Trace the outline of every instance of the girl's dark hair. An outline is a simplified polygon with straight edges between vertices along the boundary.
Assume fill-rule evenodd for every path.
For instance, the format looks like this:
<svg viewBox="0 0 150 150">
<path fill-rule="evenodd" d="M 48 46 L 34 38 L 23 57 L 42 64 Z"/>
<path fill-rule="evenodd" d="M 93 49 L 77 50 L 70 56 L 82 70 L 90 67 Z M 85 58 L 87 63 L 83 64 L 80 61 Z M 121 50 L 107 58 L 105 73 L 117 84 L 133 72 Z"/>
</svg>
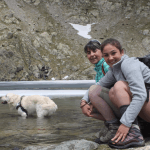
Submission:
<svg viewBox="0 0 150 150">
<path fill-rule="evenodd" d="M 104 48 L 104 47 L 109 44 L 116 47 L 118 49 L 119 49 L 120 52 L 122 52 L 122 50 L 123 50 L 121 45 L 119 41 L 115 39 L 111 38 L 108 39 L 106 39 L 103 43 L 102 41 L 101 48 L 102 53 Z"/>
<path fill-rule="evenodd" d="M 88 49 L 93 50 L 102 48 L 101 47 L 101 43 L 97 40 L 93 39 L 95 40 L 90 40 L 85 46 L 84 48 L 84 52 L 87 53 Z"/>
</svg>

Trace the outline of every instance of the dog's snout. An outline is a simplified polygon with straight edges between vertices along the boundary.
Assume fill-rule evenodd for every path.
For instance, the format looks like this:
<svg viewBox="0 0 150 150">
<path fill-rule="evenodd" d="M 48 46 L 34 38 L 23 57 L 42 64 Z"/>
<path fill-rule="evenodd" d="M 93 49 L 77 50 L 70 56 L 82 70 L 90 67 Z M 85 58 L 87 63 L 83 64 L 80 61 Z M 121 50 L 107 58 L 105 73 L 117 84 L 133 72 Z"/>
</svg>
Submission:
<svg viewBox="0 0 150 150">
<path fill-rule="evenodd" d="M 2 104 L 7 104 L 7 101 L 3 101 Z"/>
</svg>

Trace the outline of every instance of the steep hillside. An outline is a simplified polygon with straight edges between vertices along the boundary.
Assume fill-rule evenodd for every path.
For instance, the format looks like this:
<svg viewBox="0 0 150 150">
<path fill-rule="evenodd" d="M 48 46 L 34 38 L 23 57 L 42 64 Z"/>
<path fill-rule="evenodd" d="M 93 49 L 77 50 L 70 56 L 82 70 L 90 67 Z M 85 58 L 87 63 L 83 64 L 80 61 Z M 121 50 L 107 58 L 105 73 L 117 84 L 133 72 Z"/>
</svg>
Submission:
<svg viewBox="0 0 150 150">
<path fill-rule="evenodd" d="M 150 1 L 145 0 L 141 1 L 135 0 L 131 1 L 123 0 L 99 0 L 26 0 L 0 0 L 0 81 L 17 80 L 40 80 L 47 79 L 45 80 L 58 79 L 93 79 L 95 75 L 92 65 L 88 61 L 83 51 L 84 45 L 92 38 L 97 39 L 101 42 L 107 38 L 113 37 L 120 40 L 126 51 L 129 56 L 142 56 L 150 52 Z M 78 32 L 72 25 L 72 24 L 91 27 L 91 31 L 87 37 L 78 34 Z"/>
</svg>

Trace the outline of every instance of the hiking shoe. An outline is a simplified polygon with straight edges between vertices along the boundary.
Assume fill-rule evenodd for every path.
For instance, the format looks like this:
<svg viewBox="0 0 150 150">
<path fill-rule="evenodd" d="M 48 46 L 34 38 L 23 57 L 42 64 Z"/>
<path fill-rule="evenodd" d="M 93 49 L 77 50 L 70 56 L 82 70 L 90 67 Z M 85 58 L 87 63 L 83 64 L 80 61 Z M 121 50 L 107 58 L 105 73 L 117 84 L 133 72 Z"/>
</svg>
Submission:
<svg viewBox="0 0 150 150">
<path fill-rule="evenodd" d="M 108 142 L 104 142 L 100 141 L 100 137 L 103 136 L 105 136 L 106 135 L 108 131 L 108 127 L 105 126 L 97 133 L 96 134 L 97 139 L 93 142 L 95 142 L 99 144 L 106 144 Z"/>
<path fill-rule="evenodd" d="M 107 129 L 105 133 L 106 134 L 101 135 L 98 139 L 95 140 L 96 143 L 101 144 L 105 144 L 109 142 L 115 135 L 118 129 L 120 124 L 118 123 L 120 122 L 113 123 L 109 123 L 105 121 L 105 123 L 104 121 L 106 128 L 107 126 Z"/>
<path fill-rule="evenodd" d="M 133 124 L 130 129 L 124 141 L 123 142 L 119 141 L 118 143 L 113 142 L 115 141 L 110 141 L 108 144 L 111 148 L 122 149 L 133 147 L 138 147 L 145 146 L 145 143 L 142 135 L 140 131 L 140 129 L 138 125 Z"/>
<path fill-rule="evenodd" d="M 113 123 L 109 123 L 111 124 L 106 124 L 107 127 L 108 125 L 108 130 L 106 134 L 105 135 L 100 137 L 100 141 L 107 143 L 114 137 L 118 129 L 120 124 L 116 123 L 115 124 Z"/>
<path fill-rule="evenodd" d="M 95 137 L 100 138 L 100 137 L 105 135 L 107 133 L 108 129 L 109 128 L 104 125 L 95 135 Z"/>
</svg>

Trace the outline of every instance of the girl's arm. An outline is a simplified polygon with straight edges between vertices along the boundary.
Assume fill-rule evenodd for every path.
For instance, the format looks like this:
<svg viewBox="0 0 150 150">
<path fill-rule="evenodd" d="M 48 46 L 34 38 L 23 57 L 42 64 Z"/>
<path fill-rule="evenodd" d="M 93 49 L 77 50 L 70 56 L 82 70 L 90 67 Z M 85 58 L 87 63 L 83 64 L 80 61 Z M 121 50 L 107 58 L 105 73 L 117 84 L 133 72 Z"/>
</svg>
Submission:
<svg viewBox="0 0 150 150">
<path fill-rule="evenodd" d="M 142 73 L 141 68 L 140 62 L 138 60 L 128 59 L 122 63 L 122 64 L 121 68 L 123 73 L 130 88 L 130 90 L 132 94 L 132 100 L 129 106 L 123 115 L 120 120 L 121 123 L 128 127 L 131 127 L 132 123 L 138 115 L 141 110 L 142 106 L 143 106 L 146 99 L 147 95 L 145 87 L 145 85 Z"/>
</svg>

